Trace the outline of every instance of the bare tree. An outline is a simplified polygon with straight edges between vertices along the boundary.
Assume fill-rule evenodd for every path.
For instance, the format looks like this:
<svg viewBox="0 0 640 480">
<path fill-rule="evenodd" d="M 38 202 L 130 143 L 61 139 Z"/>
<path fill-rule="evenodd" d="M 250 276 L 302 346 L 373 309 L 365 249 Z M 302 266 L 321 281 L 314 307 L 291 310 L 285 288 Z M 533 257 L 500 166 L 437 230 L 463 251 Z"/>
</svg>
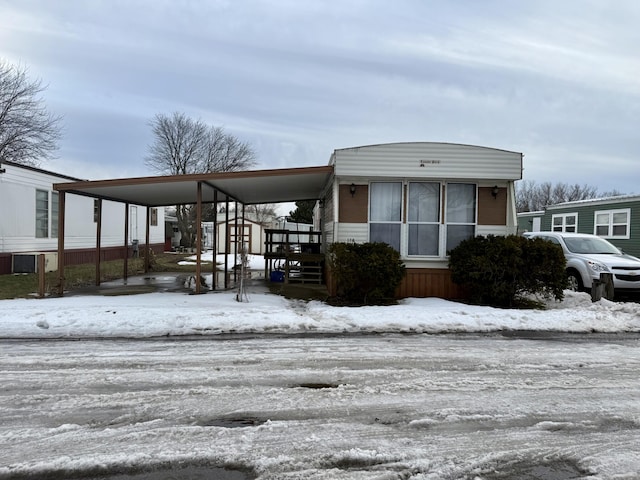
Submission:
<svg viewBox="0 0 640 480">
<path fill-rule="evenodd" d="M 149 147 L 150 152 L 145 161 L 146 165 L 158 173 L 174 175 L 197 173 L 202 173 L 206 172 L 205 161 L 206 145 L 208 130 L 207 125 L 200 121 L 193 120 L 180 113 L 176 112 L 169 116 L 158 113 L 150 123 L 154 137 L 154 143 Z"/>
<path fill-rule="evenodd" d="M 52 158 L 57 148 L 57 143 L 61 136 L 61 117 L 52 115 L 48 112 L 39 96 L 45 89 L 40 80 L 29 81 L 26 68 L 12 65 L 0 60 L 0 162 L 6 161 L 35 166 L 39 165 L 40 161 Z"/>
<path fill-rule="evenodd" d="M 154 142 L 149 148 L 149 153 L 145 160 L 146 165 L 158 173 L 173 175 L 238 171 L 247 169 L 255 164 L 255 154 L 250 145 L 225 132 L 221 127 L 212 127 L 199 120 L 194 120 L 179 112 L 175 112 L 171 115 L 157 114 L 150 123 L 154 137 Z M 178 205 L 175 210 L 183 245 L 189 247 L 193 246 L 195 227 L 195 213 L 193 205 Z"/>
<path fill-rule="evenodd" d="M 206 171 L 211 172 L 228 172 L 244 170 L 251 166 L 255 165 L 255 153 L 248 143 L 242 142 L 232 135 L 225 133 L 221 127 L 211 127 L 208 132 L 206 143 L 206 160 L 205 158 Z"/>
<path fill-rule="evenodd" d="M 255 164 L 255 153 L 249 144 L 241 141 L 231 134 L 225 132 L 222 127 L 209 126 L 200 120 L 194 120 L 179 112 L 175 112 L 169 116 L 158 113 L 150 123 L 154 137 L 154 142 L 149 148 L 149 153 L 145 160 L 146 165 L 158 173 L 176 175 L 182 174 L 238 171 L 247 169 Z"/>
<path fill-rule="evenodd" d="M 583 200 L 607 196 L 621 195 L 616 191 L 600 194 L 596 187 L 576 184 L 572 185 L 564 183 L 551 184 L 550 182 L 545 182 L 538 184 L 532 181 L 521 181 L 516 184 L 516 207 L 518 212 L 536 211 L 544 209 L 547 206 L 567 202 Z"/>
<path fill-rule="evenodd" d="M 264 226 L 268 226 L 272 220 L 276 217 L 276 205 L 272 203 L 262 204 L 250 205 L 246 207 L 246 212 L 249 217 L 254 220 L 258 223 Z"/>
</svg>

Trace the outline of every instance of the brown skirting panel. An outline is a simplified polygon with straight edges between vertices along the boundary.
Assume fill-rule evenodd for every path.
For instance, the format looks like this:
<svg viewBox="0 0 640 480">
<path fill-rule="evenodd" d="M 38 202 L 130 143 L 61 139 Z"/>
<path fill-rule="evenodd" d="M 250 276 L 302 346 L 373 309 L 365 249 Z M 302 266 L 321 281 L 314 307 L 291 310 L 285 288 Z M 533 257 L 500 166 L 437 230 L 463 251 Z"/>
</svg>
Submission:
<svg viewBox="0 0 640 480">
<path fill-rule="evenodd" d="M 75 265 L 89 263 L 95 263 L 95 248 L 93 249 L 87 249 L 65 250 L 65 265 Z M 133 258 L 133 249 L 129 246 L 128 248 L 122 247 L 105 247 L 101 249 L 101 261 L 107 261 L 123 259 L 125 250 L 127 250 L 129 258 Z M 164 252 L 164 244 L 152 244 L 151 248 L 154 253 L 160 253 Z M 141 244 L 139 252 L 140 256 L 142 256 L 144 251 L 144 244 Z"/>
<path fill-rule="evenodd" d="M 87 249 L 65 250 L 65 265 L 94 264 L 96 251 L 94 247 Z M 126 249 L 130 259 L 133 255 L 133 251 L 131 247 L 127 248 L 123 247 L 105 247 L 101 249 L 101 261 L 105 261 L 118 260 L 123 258 Z M 12 253 L 0 253 L 0 274 L 11 274 L 12 257 Z M 164 244 L 152 244 L 151 247 L 154 253 L 158 254 L 164 252 Z M 144 245 L 141 245 L 140 252 L 142 256 L 144 249 Z"/>
<path fill-rule="evenodd" d="M 468 297 L 461 287 L 452 282 L 449 269 L 407 268 L 406 275 L 396 293 L 397 298 L 418 297 L 435 297 L 447 299 L 463 299 Z"/>
<path fill-rule="evenodd" d="M 10 253 L 0 253 L 0 274 L 6 274 L 11 273 L 12 257 Z"/>
<path fill-rule="evenodd" d="M 435 297 L 451 300 L 462 300 L 468 298 L 468 295 L 463 288 L 455 284 L 451 280 L 451 275 L 449 269 L 407 268 L 405 277 L 396 292 L 396 298 L 418 297 L 416 298 Z M 326 284 L 330 295 L 336 295 L 336 286 L 331 274 L 330 269 L 328 266 L 325 271 L 326 275 Z"/>
</svg>

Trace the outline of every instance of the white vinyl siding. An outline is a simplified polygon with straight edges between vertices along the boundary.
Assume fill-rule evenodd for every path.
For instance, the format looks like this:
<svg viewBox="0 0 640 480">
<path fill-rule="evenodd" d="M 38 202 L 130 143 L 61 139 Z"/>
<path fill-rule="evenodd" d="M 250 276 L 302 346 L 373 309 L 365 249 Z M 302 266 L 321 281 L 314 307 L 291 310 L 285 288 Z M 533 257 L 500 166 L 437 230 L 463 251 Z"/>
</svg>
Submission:
<svg viewBox="0 0 640 480">
<path fill-rule="evenodd" d="M 630 209 L 618 209 L 620 210 L 597 211 L 595 212 L 594 223 L 594 234 L 602 237 L 616 239 L 630 239 L 630 222 L 631 214 Z"/>
<path fill-rule="evenodd" d="M 577 233 L 578 217 L 578 213 L 556 214 L 552 216 L 552 232 L 572 233 Z"/>
<path fill-rule="evenodd" d="M 336 242 L 359 243 L 364 243 L 368 241 L 369 231 L 368 223 L 340 223 L 338 226 L 339 230 L 339 234 L 332 237 Z M 334 232 L 331 228 L 330 232 Z"/>
<path fill-rule="evenodd" d="M 498 180 L 518 180 L 522 178 L 522 153 L 478 146 L 431 142 L 407 142 L 349 148 L 335 150 L 331 159 L 336 177 L 362 177 L 365 170 L 368 177 L 404 178 L 422 178 L 460 180 L 485 180 L 494 182 Z"/>
</svg>

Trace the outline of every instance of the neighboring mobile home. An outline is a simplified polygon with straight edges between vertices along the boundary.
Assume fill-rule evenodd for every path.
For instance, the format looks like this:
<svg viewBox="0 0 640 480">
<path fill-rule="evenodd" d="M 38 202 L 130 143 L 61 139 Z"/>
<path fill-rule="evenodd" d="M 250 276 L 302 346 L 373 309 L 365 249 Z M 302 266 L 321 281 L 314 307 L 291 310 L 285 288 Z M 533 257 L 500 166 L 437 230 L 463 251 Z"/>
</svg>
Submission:
<svg viewBox="0 0 640 480">
<path fill-rule="evenodd" d="M 536 212 L 524 212 L 518 214 L 519 232 L 532 231 L 544 231 L 569 232 L 593 234 L 603 237 L 630 255 L 640 256 L 640 195 L 624 195 L 611 197 L 569 202 L 548 206 L 544 211 Z"/>
<path fill-rule="evenodd" d="M 443 143 L 414 142 L 366 146 L 336 150 L 329 161 L 334 169 L 332 180 L 327 187 L 319 210 L 325 245 L 335 242 L 386 242 L 399 251 L 407 269 L 407 274 L 398 292 L 399 296 L 459 298 L 463 292 L 451 281 L 448 266 L 448 252 L 464 239 L 480 235 L 504 235 L 517 233 L 514 182 L 522 178 L 522 153 L 477 146 Z M 329 289 L 333 288 L 328 274 Z"/>
<path fill-rule="evenodd" d="M 29 271 L 34 267 L 30 254 L 47 253 L 49 269 L 55 270 L 58 262 L 54 260 L 58 247 L 58 192 L 53 190 L 53 183 L 75 182 L 79 179 L 28 166 L 3 161 L 0 170 L 0 203 L 3 207 L 0 217 L 0 274 Z M 68 202 L 65 228 L 67 240 L 66 264 L 95 262 L 98 199 L 74 195 Z M 124 246 L 125 214 L 123 206 L 115 202 L 103 201 L 101 205 L 102 211 L 101 238 L 101 253 L 103 261 L 122 257 L 126 247 L 129 255 L 133 254 L 132 241 L 138 240 L 140 247 L 145 242 L 146 208 L 130 204 L 127 247 Z M 164 242 L 164 209 L 153 209 L 151 217 L 150 244 L 156 249 L 161 249 Z M 18 259 L 17 269 L 13 268 Z"/>
</svg>

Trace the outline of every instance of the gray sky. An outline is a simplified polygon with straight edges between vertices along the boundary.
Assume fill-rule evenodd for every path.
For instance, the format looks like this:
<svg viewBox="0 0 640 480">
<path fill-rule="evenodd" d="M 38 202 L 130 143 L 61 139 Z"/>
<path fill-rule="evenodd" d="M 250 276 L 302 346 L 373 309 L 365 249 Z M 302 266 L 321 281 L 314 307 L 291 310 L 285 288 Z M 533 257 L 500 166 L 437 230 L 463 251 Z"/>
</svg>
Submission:
<svg viewBox="0 0 640 480">
<path fill-rule="evenodd" d="M 333 149 L 398 141 L 430 141 L 472 144 L 524 152 L 524 180 L 577 183 L 595 186 L 602 192 L 640 193 L 637 162 L 640 151 L 640 4 L 637 0 L 367 0 L 121 0 L 0 0 L 0 58 L 28 67 L 31 76 L 49 85 L 43 96 L 50 111 L 64 116 L 65 132 L 57 159 L 42 165 L 46 169 L 90 179 L 153 174 L 143 163 L 152 139 L 149 121 L 157 113 L 181 112 L 226 130 L 255 147 L 260 168 L 280 168 L 327 164 Z"/>
</svg>

